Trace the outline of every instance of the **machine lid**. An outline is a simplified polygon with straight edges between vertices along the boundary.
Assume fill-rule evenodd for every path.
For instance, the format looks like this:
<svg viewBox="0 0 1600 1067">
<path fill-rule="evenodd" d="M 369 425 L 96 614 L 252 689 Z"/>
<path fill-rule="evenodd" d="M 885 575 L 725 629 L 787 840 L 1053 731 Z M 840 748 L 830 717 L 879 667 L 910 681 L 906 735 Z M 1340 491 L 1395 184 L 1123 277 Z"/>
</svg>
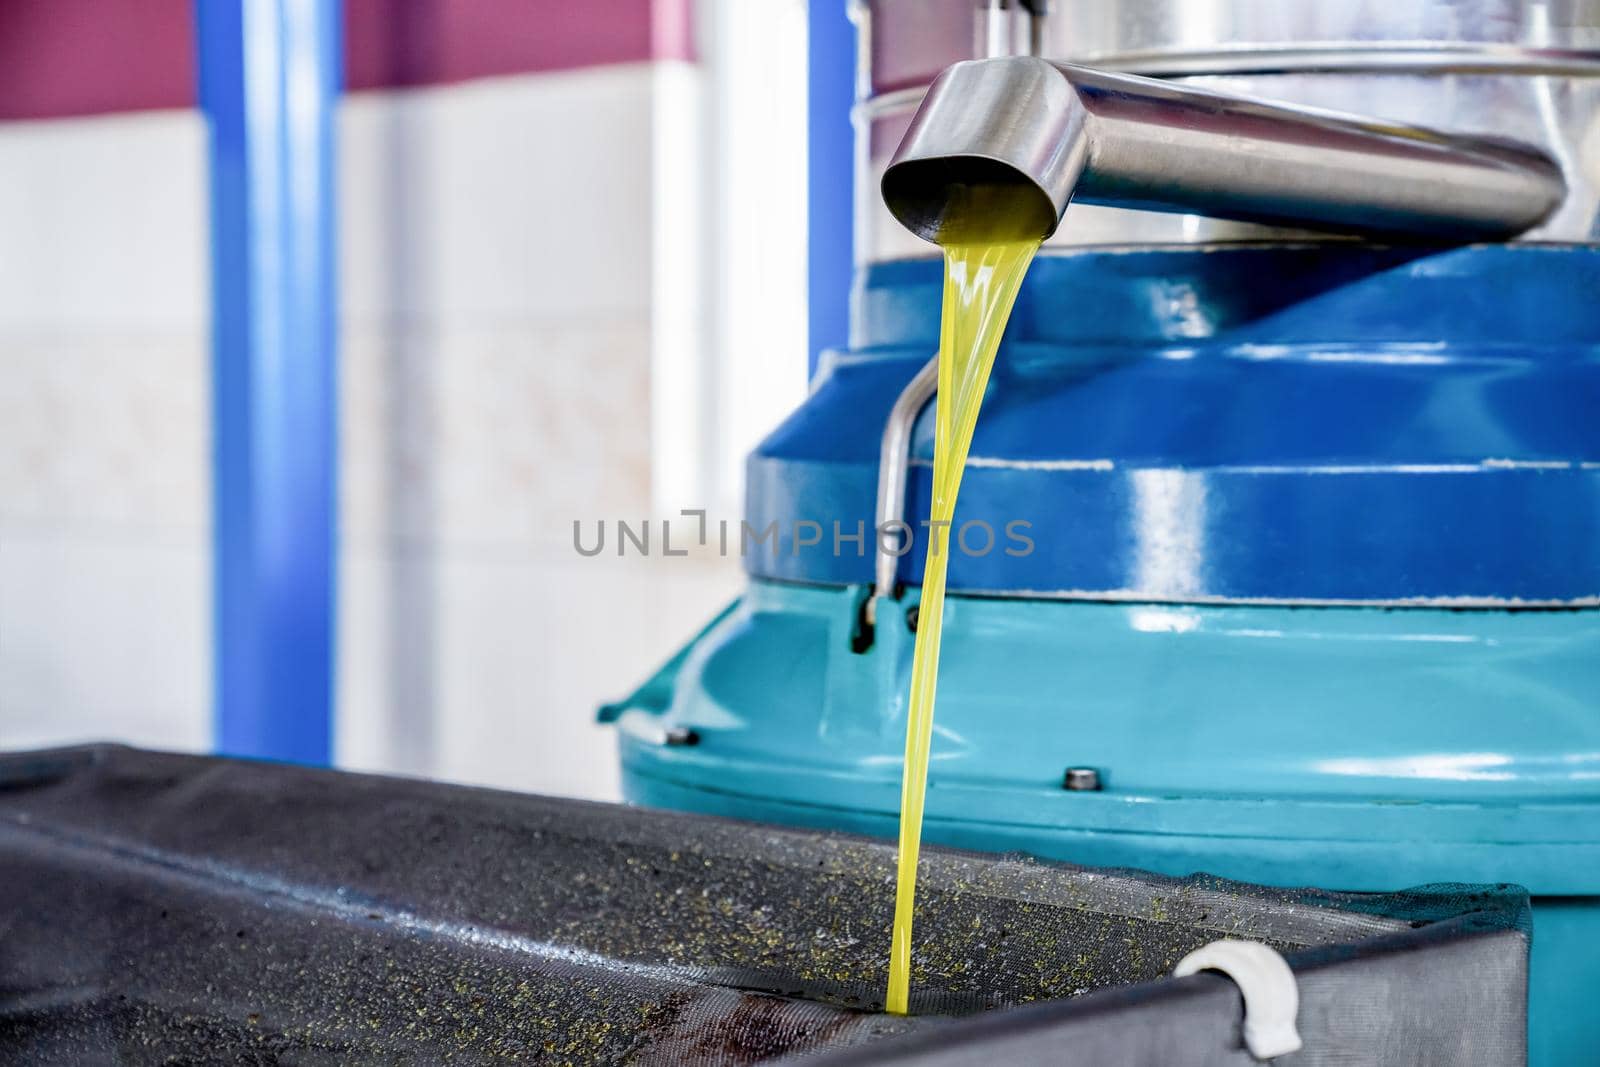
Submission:
<svg viewBox="0 0 1600 1067">
<path fill-rule="evenodd" d="M 1600 290 L 1600 251 L 1487 245 L 1444 252 L 1327 245 L 1042 256 L 1024 284 L 973 441 L 956 514 L 957 531 L 975 521 L 948 561 L 951 590 L 994 595 L 1137 601 L 1339 603 L 1507 608 L 1600 604 L 1600 444 L 1593 415 L 1600 400 L 1591 294 Z M 939 264 L 923 261 L 878 265 L 858 289 L 855 349 L 826 363 L 808 403 L 760 446 L 750 462 L 746 522 L 779 535 L 744 554 L 751 574 L 783 580 L 846 584 L 873 581 L 872 539 L 844 540 L 874 522 L 880 441 L 894 400 L 937 347 Z M 926 410 L 913 434 L 906 515 L 927 516 L 933 420 Z M 927 530 L 899 561 L 899 581 L 918 582 Z"/>
</svg>

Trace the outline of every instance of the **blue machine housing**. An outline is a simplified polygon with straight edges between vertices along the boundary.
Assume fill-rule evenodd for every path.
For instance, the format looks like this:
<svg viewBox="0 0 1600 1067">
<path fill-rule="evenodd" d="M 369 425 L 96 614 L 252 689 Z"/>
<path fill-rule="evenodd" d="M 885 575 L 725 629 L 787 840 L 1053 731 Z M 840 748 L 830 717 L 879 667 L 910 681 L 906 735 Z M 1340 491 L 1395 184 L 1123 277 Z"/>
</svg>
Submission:
<svg viewBox="0 0 1600 1067">
<path fill-rule="evenodd" d="M 926 827 L 928 839 L 978 849 L 1015 849 L 1076 862 L 1350 890 L 1387 890 L 1443 879 L 1522 883 L 1535 895 L 1531 1055 L 1536 1064 L 1585 1062 L 1600 1046 L 1600 797 L 1600 547 L 1600 371 L 1592 300 L 1600 288 L 1600 252 L 1569 247 L 1497 246 L 1440 251 L 1336 244 L 1078 253 L 1040 258 L 1025 284 L 975 437 L 956 522 L 985 521 L 1000 535 L 989 553 L 952 551 Z M 900 563 L 905 595 L 882 606 L 869 643 L 859 622 L 872 571 L 872 540 L 833 542 L 872 524 L 880 437 L 891 403 L 936 346 L 939 264 L 919 260 L 869 268 L 856 291 L 851 349 L 825 357 L 811 398 L 751 456 L 747 523 L 778 537 L 749 547 L 750 590 L 633 696 L 601 713 L 619 722 L 626 794 L 644 804 L 892 835 L 897 815 L 914 608 L 925 537 Z M 926 516 L 932 418 L 925 412 L 915 435 L 907 517 Z M 1067 767 L 1097 768 L 1100 792 L 1063 790 Z M 1007 555 L 1004 525 L 1025 519 L 1034 551 Z M 813 546 L 796 528 L 807 521 L 826 531 Z"/>
<path fill-rule="evenodd" d="M 1095 253 L 1040 257 L 1025 283 L 978 425 L 960 499 L 963 519 L 1030 522 L 1036 549 L 1024 558 L 1006 554 L 1003 535 L 988 555 L 953 554 L 949 587 L 974 591 L 1135 599 L 1428 602 L 1460 597 L 1509 604 L 1593 604 L 1600 587 L 1600 468 L 1595 415 L 1600 408 L 1592 302 L 1600 287 L 1600 256 L 1585 248 L 1493 246 L 1440 252 L 1319 246 Z M 759 532 L 776 521 L 779 535 L 746 557 L 754 577 L 842 584 L 871 581 L 871 543 L 833 545 L 833 522 L 847 535 L 872 519 L 882 421 L 898 392 L 937 348 L 941 273 L 936 261 L 903 261 L 870 268 L 857 295 L 853 347 L 826 357 L 810 400 L 762 444 L 748 462 L 748 524 Z M 926 411 L 917 428 L 909 516 L 927 516 L 933 420 Z M 797 543 L 793 526 L 809 519 L 825 529 L 816 545 Z M 920 549 L 902 558 L 901 580 L 915 582 L 923 569 Z"/>
</svg>

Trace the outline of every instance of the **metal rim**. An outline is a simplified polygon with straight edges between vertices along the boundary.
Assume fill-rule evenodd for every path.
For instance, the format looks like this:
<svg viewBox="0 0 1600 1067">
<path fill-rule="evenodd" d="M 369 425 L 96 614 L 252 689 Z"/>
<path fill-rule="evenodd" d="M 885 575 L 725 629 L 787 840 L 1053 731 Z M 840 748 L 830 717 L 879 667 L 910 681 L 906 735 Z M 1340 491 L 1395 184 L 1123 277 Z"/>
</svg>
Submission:
<svg viewBox="0 0 1600 1067">
<path fill-rule="evenodd" d="M 1600 56 L 1587 52 L 1492 45 L 1458 45 L 1419 41 L 1387 43 L 1379 48 L 1365 42 L 1333 42 L 1308 46 L 1243 45 L 1207 50 L 1161 50 L 1090 54 L 1074 57 L 1077 62 L 1124 72 L 1154 76 L 1186 76 L 1302 73 L 1500 74 L 1533 76 L 1600 77 Z"/>
<path fill-rule="evenodd" d="M 1600 77 L 1600 53 L 1535 49 L 1513 46 L 1479 45 L 1465 46 L 1418 41 L 1378 46 L 1359 42 L 1335 42 L 1310 46 L 1242 45 L 1209 50 L 1158 50 L 1077 54 L 1062 60 L 1115 72 L 1154 77 L 1188 77 L 1314 73 L 1342 74 L 1489 75 L 1578 78 Z M 890 90 L 861 99 L 853 110 L 855 119 L 871 119 L 919 104 L 927 89 L 927 84 Z"/>
</svg>

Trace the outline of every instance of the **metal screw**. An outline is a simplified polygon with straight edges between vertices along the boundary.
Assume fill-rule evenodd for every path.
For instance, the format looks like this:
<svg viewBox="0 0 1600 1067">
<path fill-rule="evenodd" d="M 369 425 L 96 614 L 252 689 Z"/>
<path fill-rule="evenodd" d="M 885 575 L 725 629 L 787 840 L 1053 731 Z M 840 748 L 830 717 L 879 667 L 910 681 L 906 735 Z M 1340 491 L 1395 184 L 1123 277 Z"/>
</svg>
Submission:
<svg viewBox="0 0 1600 1067">
<path fill-rule="evenodd" d="M 696 731 L 690 728 L 682 726 L 675 726 L 665 729 L 663 736 L 663 743 L 669 746 L 692 746 L 698 744 L 700 738 Z"/>
<path fill-rule="evenodd" d="M 1100 775 L 1097 769 L 1085 767 L 1071 767 L 1064 772 L 1063 787 L 1070 791 L 1099 791 L 1102 787 Z"/>
</svg>

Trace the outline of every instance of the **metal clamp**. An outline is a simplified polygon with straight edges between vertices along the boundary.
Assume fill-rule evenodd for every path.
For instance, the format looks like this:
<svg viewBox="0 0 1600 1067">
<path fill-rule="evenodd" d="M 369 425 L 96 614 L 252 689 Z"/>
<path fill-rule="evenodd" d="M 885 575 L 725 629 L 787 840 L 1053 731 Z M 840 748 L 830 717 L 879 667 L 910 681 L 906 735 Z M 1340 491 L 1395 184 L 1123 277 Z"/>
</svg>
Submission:
<svg viewBox="0 0 1600 1067">
<path fill-rule="evenodd" d="M 1297 981 L 1291 968 L 1277 951 L 1261 943 L 1223 938 L 1186 955 L 1173 970 L 1174 977 L 1184 977 L 1206 969 L 1221 972 L 1237 984 L 1244 1000 L 1243 1038 L 1250 1055 L 1258 1060 L 1270 1060 L 1299 1050 L 1303 1044 L 1296 1027 L 1299 1001 Z"/>
</svg>

